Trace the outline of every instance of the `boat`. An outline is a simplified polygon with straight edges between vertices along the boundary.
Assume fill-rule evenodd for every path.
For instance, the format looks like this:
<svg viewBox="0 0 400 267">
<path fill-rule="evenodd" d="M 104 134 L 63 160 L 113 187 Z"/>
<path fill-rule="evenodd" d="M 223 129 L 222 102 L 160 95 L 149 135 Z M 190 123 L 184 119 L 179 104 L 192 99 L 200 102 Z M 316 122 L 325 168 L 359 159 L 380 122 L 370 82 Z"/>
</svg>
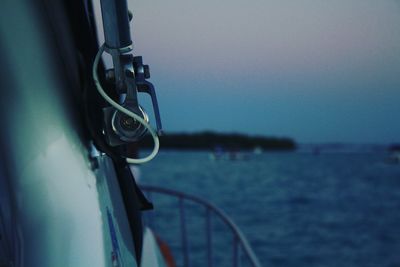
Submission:
<svg viewBox="0 0 400 267">
<path fill-rule="evenodd" d="M 2 63 L 0 67 L 0 116 L 2 124 L 0 135 L 0 267 L 109 266 L 141 266 L 145 267 L 172 266 L 167 256 L 168 249 L 148 225 L 142 225 L 142 214 L 155 207 L 143 193 L 144 189 L 165 193 L 200 202 L 226 221 L 235 236 L 234 246 L 237 253 L 241 246 L 251 264 L 256 267 L 260 266 L 248 243 L 235 224 L 221 211 L 210 204 L 191 196 L 158 188 L 140 187 L 135 181 L 129 164 L 146 162 L 156 155 L 158 148 L 157 135 L 161 134 L 161 124 L 154 87 L 149 81 L 149 70 L 140 57 L 133 57 L 126 0 L 101 0 L 106 45 L 98 44 L 96 19 L 91 0 L 66 1 L 4 1 L 0 10 L 0 47 L 2 52 Z M 155 142 L 153 152 L 143 159 L 136 158 L 131 143 L 139 141 L 146 132 L 151 132 Z M 157 131 L 149 127 L 149 119 L 136 100 L 138 92 L 148 93 L 152 99 Z M 100 58 L 104 51 L 113 57 L 114 69 L 108 71 Z M 184 267 L 190 264 L 188 255 Z M 117 102 L 114 106 L 107 97 Z M 207 264 L 211 266 L 211 257 Z M 232 266 L 239 263 L 235 260 Z"/>
<path fill-rule="evenodd" d="M 400 164 L 400 152 L 393 152 L 386 158 L 385 162 L 388 164 Z"/>
</svg>

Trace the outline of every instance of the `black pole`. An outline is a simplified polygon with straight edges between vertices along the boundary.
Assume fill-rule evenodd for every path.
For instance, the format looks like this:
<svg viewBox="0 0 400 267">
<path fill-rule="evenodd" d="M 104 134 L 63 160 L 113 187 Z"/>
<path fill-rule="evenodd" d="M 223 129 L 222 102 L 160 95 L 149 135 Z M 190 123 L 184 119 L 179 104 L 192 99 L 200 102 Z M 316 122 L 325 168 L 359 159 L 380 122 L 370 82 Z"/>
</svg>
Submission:
<svg viewBox="0 0 400 267">
<path fill-rule="evenodd" d="M 131 45 L 132 43 L 130 32 L 128 11 L 127 4 L 126 0 L 101 0 L 101 5 L 103 25 L 104 29 L 105 41 L 107 48 L 116 49 L 126 47 Z"/>
</svg>

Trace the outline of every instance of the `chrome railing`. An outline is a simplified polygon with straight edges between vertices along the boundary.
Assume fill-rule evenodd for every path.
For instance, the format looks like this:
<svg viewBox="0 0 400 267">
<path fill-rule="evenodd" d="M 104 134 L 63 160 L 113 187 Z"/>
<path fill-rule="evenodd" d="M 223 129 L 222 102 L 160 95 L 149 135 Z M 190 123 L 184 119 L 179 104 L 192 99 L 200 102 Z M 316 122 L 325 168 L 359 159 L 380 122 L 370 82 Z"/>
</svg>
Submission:
<svg viewBox="0 0 400 267">
<path fill-rule="evenodd" d="M 207 264 L 208 267 L 213 267 L 213 253 L 212 246 L 213 234 L 211 220 L 212 213 L 219 217 L 230 230 L 233 236 L 232 253 L 232 266 L 236 267 L 240 266 L 240 250 L 244 253 L 245 257 L 249 260 L 250 265 L 254 267 L 261 267 L 261 265 L 245 236 L 236 224 L 219 208 L 207 201 L 201 198 L 181 192 L 156 186 L 144 185 L 140 185 L 140 188 L 144 191 L 149 194 L 155 193 L 177 198 L 179 209 L 179 216 L 181 245 L 183 258 L 183 267 L 189 267 L 190 265 L 188 243 L 188 238 L 186 216 L 184 201 L 189 201 L 198 204 L 206 209 L 205 223 L 206 227 L 206 242 Z"/>
</svg>

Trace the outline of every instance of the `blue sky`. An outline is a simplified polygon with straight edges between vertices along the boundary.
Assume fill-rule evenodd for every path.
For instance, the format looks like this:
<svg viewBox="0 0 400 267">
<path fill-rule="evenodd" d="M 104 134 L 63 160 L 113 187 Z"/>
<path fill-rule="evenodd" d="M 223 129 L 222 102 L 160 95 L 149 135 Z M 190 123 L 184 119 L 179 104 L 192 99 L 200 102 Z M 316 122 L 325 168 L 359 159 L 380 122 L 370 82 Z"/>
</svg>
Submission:
<svg viewBox="0 0 400 267">
<path fill-rule="evenodd" d="M 136 54 L 143 55 L 145 63 L 150 64 L 152 75 L 151 81 L 156 85 L 165 131 L 170 132 L 208 130 L 291 137 L 300 142 L 351 142 L 384 143 L 400 141 L 400 4 L 394 0 L 355 0 L 321 1 L 313 0 L 279 1 L 251 0 L 247 1 L 227 0 L 212 1 L 162 0 L 131 1 L 129 5 L 134 14 L 132 31 Z"/>
</svg>

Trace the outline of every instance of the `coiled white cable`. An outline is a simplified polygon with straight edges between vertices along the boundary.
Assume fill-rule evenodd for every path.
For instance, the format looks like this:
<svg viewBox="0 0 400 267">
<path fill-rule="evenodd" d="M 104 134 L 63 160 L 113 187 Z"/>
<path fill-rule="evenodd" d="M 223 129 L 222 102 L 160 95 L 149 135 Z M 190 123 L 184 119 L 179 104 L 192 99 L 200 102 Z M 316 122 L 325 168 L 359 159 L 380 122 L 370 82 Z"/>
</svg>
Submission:
<svg viewBox="0 0 400 267">
<path fill-rule="evenodd" d="M 159 139 L 157 134 L 155 130 L 153 130 L 151 126 L 142 118 L 136 114 L 125 108 L 119 104 L 109 97 L 103 89 L 100 82 L 98 77 L 97 70 L 100 59 L 102 55 L 105 50 L 105 45 L 103 44 L 99 49 L 95 58 L 93 65 L 92 74 L 95 85 L 97 89 L 100 94 L 108 103 L 121 112 L 133 118 L 144 126 L 148 130 L 152 137 L 154 141 L 154 145 L 153 150 L 149 155 L 143 158 L 126 158 L 126 162 L 134 164 L 142 164 L 151 161 L 157 154 L 159 150 Z"/>
</svg>

